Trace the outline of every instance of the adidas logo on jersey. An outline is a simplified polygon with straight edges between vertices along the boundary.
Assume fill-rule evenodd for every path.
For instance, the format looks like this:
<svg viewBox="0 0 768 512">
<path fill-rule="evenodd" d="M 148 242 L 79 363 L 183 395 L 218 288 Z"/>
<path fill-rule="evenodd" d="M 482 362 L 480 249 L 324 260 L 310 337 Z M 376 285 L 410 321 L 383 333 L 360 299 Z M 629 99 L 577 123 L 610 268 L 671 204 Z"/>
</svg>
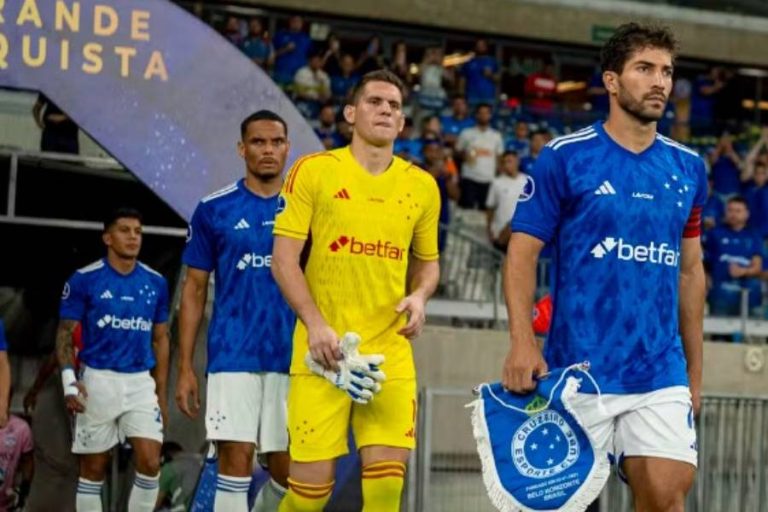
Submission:
<svg viewBox="0 0 768 512">
<path fill-rule="evenodd" d="M 108 314 L 107 314 L 97 321 L 97 326 L 102 329 L 108 327 L 118 330 L 143 331 L 150 331 L 152 328 L 152 322 L 141 317 L 121 318 Z"/>
<path fill-rule="evenodd" d="M 633 245 L 620 238 L 617 240 L 612 237 L 606 237 L 605 239 L 594 246 L 590 251 L 593 256 L 598 259 L 602 259 L 616 250 L 616 254 L 619 260 L 626 261 L 633 261 L 641 263 L 649 263 L 677 267 L 680 253 L 671 249 L 666 243 L 657 244 L 653 241 L 648 245 Z"/>
<path fill-rule="evenodd" d="M 235 230 L 239 230 L 246 229 L 250 228 L 250 226 L 246 220 L 242 218 L 238 221 L 238 222 L 234 227 Z"/>
<path fill-rule="evenodd" d="M 353 237 L 351 239 L 343 235 L 329 245 L 329 249 L 334 253 L 338 252 L 342 249 L 348 247 L 350 254 L 354 255 L 371 256 L 388 259 L 397 260 L 403 260 L 406 250 L 395 246 L 389 241 L 378 240 L 375 242 L 368 242 L 362 241 Z"/>
<path fill-rule="evenodd" d="M 345 188 L 341 188 L 333 197 L 337 199 L 351 199 L 349 195 L 349 194 Z"/>
<path fill-rule="evenodd" d="M 595 195 L 616 195 L 616 192 L 609 181 L 605 180 L 595 191 Z"/>
<path fill-rule="evenodd" d="M 101 299 L 112 299 L 113 297 L 113 296 L 110 291 L 111 290 L 105 290 L 100 296 Z"/>
<path fill-rule="evenodd" d="M 236 265 L 238 270 L 242 271 L 249 267 L 254 268 L 258 268 L 271 267 L 271 255 L 261 255 L 251 252 L 243 255 Z"/>
</svg>

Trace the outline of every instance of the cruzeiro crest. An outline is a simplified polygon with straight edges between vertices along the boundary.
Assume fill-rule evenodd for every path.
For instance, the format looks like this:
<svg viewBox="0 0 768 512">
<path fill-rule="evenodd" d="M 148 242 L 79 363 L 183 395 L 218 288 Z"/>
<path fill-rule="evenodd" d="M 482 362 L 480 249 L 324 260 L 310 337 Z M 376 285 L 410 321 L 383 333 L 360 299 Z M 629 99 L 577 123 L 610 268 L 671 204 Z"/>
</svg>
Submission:
<svg viewBox="0 0 768 512">
<path fill-rule="evenodd" d="M 579 443 L 574 432 L 562 416 L 553 410 L 547 410 L 532 417 L 518 428 L 513 437 L 511 448 L 513 461 L 520 474 L 529 478 L 542 479 L 556 475 L 566 470 L 576 462 L 580 454 L 580 448 Z"/>
</svg>

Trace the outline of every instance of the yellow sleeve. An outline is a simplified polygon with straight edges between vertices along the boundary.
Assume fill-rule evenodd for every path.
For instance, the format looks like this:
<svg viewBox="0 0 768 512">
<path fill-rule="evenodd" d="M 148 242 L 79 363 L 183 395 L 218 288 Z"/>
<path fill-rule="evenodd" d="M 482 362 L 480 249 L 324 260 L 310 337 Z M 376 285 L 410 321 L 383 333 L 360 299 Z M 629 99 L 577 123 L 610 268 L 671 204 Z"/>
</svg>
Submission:
<svg viewBox="0 0 768 512">
<path fill-rule="evenodd" d="M 280 195 L 273 233 L 274 234 L 303 240 L 307 240 L 313 215 L 315 195 L 313 173 L 308 162 L 309 156 L 297 160 L 287 176 Z"/>
<path fill-rule="evenodd" d="M 440 210 L 440 194 L 435 180 L 430 176 L 427 183 L 422 214 L 415 226 L 412 247 L 414 256 L 419 259 L 425 261 L 437 260 L 439 258 L 438 245 L 438 229 Z"/>
</svg>

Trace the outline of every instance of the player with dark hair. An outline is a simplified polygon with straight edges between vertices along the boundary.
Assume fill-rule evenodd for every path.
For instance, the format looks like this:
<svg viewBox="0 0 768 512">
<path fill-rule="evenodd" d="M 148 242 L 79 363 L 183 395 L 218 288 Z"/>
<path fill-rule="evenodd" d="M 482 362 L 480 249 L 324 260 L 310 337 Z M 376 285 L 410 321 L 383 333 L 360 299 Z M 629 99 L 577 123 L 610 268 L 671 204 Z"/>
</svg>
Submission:
<svg viewBox="0 0 768 512">
<path fill-rule="evenodd" d="M 406 462 L 415 442 L 416 387 L 415 370 L 409 339 L 419 335 L 425 321 L 425 304 L 437 285 L 439 273 L 437 237 L 440 208 L 439 192 L 433 176 L 393 155 L 393 143 L 404 124 L 402 82 L 390 72 L 381 70 L 364 75 L 343 114 L 354 130 L 351 146 L 306 156 L 294 164 L 281 193 L 286 208 L 276 217 L 272 271 L 284 295 L 299 317 L 295 331 L 288 403 L 291 463 L 288 494 L 281 505 L 280 511 L 321 511 L 332 495 L 335 460 L 347 452 L 347 430 L 351 425 L 362 462 L 362 492 L 365 511 L 399 511 Z M 373 399 L 370 389 L 378 371 L 358 361 L 380 360 L 375 354 L 383 355 L 387 380 Z M 299 261 L 311 232 L 311 249 L 303 272 Z M 363 368 L 359 380 L 349 376 L 349 368 Z"/>
<path fill-rule="evenodd" d="M 137 259 L 142 243 L 142 215 L 134 209 L 119 208 L 105 219 L 102 239 L 107 248 L 107 256 L 75 272 L 65 284 L 61 301 L 56 347 L 67 409 L 75 414 L 73 452 L 80 456 L 80 476 L 77 489 L 76 505 L 78 512 L 102 511 L 101 490 L 109 463 L 111 448 L 126 439 L 131 443 L 135 456 L 136 474 L 128 506 L 129 512 L 152 511 L 156 501 L 163 429 L 167 416 L 166 391 L 169 349 L 167 326 L 168 314 L 168 290 L 165 278 Z M 73 331 L 82 324 L 82 349 L 78 355 L 81 365 L 78 377 L 74 369 Z"/>
<path fill-rule="evenodd" d="M 599 450 L 607 450 L 632 488 L 636 510 L 683 511 L 685 497 L 694 479 L 697 457 L 694 417 L 700 406 L 703 336 L 704 275 L 700 235 L 701 210 L 708 196 L 705 164 L 694 151 L 657 133 L 657 126 L 670 96 L 677 43 L 668 29 L 632 23 L 620 26 L 601 51 L 603 80 L 610 97 L 609 119 L 547 143 L 530 174 L 535 183 L 529 200 L 518 205 L 512 224 L 505 268 L 505 293 L 509 312 L 511 347 L 504 364 L 502 382 L 508 390 L 523 393 L 535 388 L 534 380 L 552 368 L 560 368 L 586 360 L 592 363 L 592 374 L 602 389 L 601 407 L 593 407 L 594 395 L 579 394 L 575 407 L 584 407 L 584 422 Z M 537 346 L 528 316 L 534 295 L 537 258 L 547 242 L 554 242 L 553 318 L 543 354 Z"/>
<path fill-rule="evenodd" d="M 284 207 L 278 196 L 282 183 L 282 173 L 289 150 L 286 122 L 272 111 L 260 110 L 242 121 L 238 150 L 247 168 L 244 178 L 202 199 L 192 217 L 183 261 L 187 266 L 180 307 L 180 350 L 176 400 L 181 411 L 189 417 L 196 417 L 199 407 L 198 381 L 193 369 L 194 346 L 205 308 L 210 274 L 215 272 L 214 310 L 208 333 L 207 393 L 206 428 L 208 440 L 215 441 L 218 455 L 218 476 L 214 511 L 246 512 L 255 448 L 263 456 L 272 478 L 263 486 L 254 506 L 254 512 L 275 511 L 285 491 L 288 468 L 288 434 L 286 428 L 286 403 L 292 332 L 296 317 L 283 298 L 270 272 L 275 213 Z"/>
</svg>

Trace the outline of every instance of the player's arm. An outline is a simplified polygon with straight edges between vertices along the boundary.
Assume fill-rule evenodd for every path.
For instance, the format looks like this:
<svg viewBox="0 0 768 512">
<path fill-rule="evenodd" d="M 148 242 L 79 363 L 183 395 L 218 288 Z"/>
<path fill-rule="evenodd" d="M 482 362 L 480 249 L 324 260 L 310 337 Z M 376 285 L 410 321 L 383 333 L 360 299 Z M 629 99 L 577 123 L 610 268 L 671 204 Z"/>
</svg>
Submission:
<svg viewBox="0 0 768 512">
<path fill-rule="evenodd" d="M 753 255 L 749 266 L 743 267 L 735 263 L 731 263 L 729 267 L 729 271 L 732 277 L 738 278 L 755 277 L 759 278 L 762 273 L 763 265 L 762 255 Z"/>
<path fill-rule="evenodd" d="M 679 329 L 687 362 L 687 369 L 695 414 L 699 412 L 703 361 L 703 318 L 705 294 L 705 275 L 702 260 L 702 253 L 700 237 L 690 237 L 682 239 L 681 254 L 681 267 L 679 283 Z"/>
<path fill-rule="evenodd" d="M 504 265 L 503 276 L 503 285 L 509 321 L 510 348 L 504 364 L 502 382 L 505 388 L 518 393 L 529 391 L 535 387 L 534 376 L 546 373 L 547 367 L 534 334 L 530 318 L 533 308 L 536 283 L 536 273 L 539 255 L 545 244 L 542 240 L 523 232 L 511 233 Z"/>
<path fill-rule="evenodd" d="M 338 366 L 335 362 L 343 357 L 339 345 L 338 336 L 326 322 L 311 295 L 304 275 L 300 266 L 300 257 L 306 240 L 278 235 L 275 236 L 271 267 L 272 274 L 286 300 L 307 328 L 309 337 L 309 348 L 313 359 L 328 369 L 336 370 Z"/>
<path fill-rule="evenodd" d="M 53 352 L 47 357 L 46 357 L 38 371 L 38 372 L 32 385 L 24 397 L 23 403 L 25 414 L 30 415 L 36 406 L 37 396 L 47 379 L 55 372 L 58 367 L 57 357 L 55 352 Z"/>
<path fill-rule="evenodd" d="M 72 336 L 79 322 L 71 319 L 61 319 L 58 325 L 56 337 L 56 353 L 58 364 L 61 369 L 65 398 L 67 409 L 71 412 L 82 413 L 85 409 L 83 403 L 78 399 L 78 395 L 87 396 L 87 393 L 82 383 L 78 382 L 74 372 L 74 364 L 75 360 L 72 342 Z"/>
<path fill-rule="evenodd" d="M 5 427 L 8 421 L 9 413 L 9 403 L 11 380 L 11 370 L 7 353 L 7 351 L 0 351 L 0 428 Z"/>
<path fill-rule="evenodd" d="M 170 343 L 168 333 L 168 324 L 165 322 L 153 324 L 152 339 L 152 345 L 156 361 L 156 365 L 152 371 L 152 375 L 156 385 L 156 393 L 163 418 L 163 425 L 167 427 L 167 414 L 168 410 L 167 403 L 168 391 L 167 386 L 169 362 Z"/>
<path fill-rule="evenodd" d="M 179 319 L 179 347 L 178 374 L 175 397 L 179 409 L 190 418 L 196 417 L 200 407 L 197 378 L 195 374 L 193 365 L 195 344 L 200 325 L 203 318 L 207 296 L 209 277 L 209 272 L 191 267 L 187 267 L 181 295 Z"/>
</svg>

